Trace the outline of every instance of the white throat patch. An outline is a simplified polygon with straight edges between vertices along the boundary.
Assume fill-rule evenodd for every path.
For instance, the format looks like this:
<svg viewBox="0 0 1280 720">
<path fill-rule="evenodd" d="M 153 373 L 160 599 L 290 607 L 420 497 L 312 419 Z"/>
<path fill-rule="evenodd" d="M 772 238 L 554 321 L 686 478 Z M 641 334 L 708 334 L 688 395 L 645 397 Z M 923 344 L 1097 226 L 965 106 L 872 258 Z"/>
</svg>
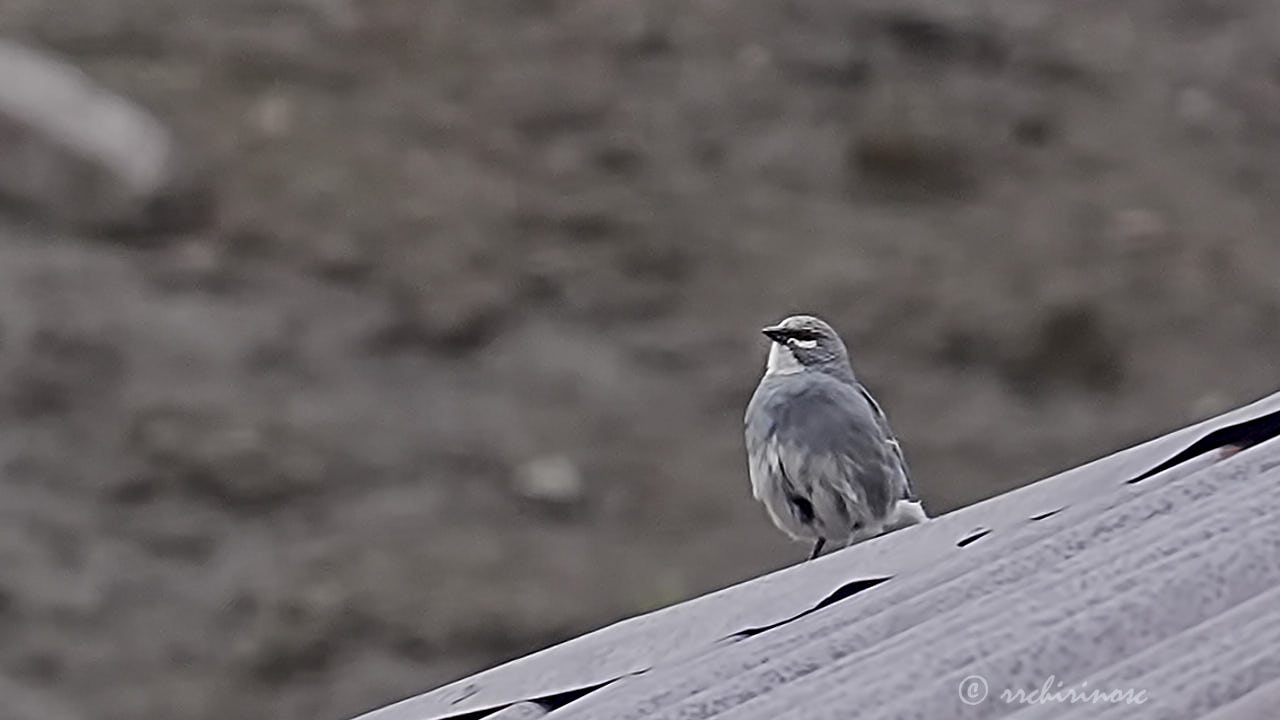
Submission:
<svg viewBox="0 0 1280 720">
<path fill-rule="evenodd" d="M 766 366 L 766 375 L 784 375 L 802 372 L 804 368 L 795 357 L 790 349 L 773 341 L 770 345 L 770 349 Z"/>
</svg>

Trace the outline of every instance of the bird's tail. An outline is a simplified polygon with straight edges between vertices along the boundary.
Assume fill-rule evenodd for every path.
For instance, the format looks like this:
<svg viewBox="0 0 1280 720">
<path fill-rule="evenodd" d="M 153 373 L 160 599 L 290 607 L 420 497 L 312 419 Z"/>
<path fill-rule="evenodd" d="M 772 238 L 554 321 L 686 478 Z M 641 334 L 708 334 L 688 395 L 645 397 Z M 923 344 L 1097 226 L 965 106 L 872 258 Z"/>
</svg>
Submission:
<svg viewBox="0 0 1280 720">
<path fill-rule="evenodd" d="M 928 516 L 919 500 L 902 499 L 897 502 L 891 512 L 889 517 L 884 526 L 884 532 L 889 532 L 922 523 L 928 520 Z"/>
</svg>

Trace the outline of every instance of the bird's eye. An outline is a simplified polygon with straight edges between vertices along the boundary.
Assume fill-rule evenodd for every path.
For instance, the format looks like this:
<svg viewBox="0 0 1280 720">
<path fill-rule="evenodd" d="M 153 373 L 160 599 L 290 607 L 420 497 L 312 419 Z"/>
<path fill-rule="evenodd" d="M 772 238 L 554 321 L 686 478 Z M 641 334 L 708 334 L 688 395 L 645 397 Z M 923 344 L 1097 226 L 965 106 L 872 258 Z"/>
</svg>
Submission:
<svg viewBox="0 0 1280 720">
<path fill-rule="evenodd" d="M 811 349 L 816 347 L 818 343 L 818 337 L 817 333 L 802 330 L 791 333 L 788 339 L 788 344 L 793 347 L 798 347 L 807 349 Z"/>
</svg>

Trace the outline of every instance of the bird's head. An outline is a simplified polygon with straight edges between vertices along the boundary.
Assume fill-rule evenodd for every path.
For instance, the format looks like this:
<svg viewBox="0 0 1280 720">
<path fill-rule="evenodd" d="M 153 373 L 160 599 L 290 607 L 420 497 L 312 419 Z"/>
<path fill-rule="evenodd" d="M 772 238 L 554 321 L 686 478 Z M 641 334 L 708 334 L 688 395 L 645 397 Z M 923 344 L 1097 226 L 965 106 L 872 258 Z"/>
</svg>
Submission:
<svg viewBox="0 0 1280 720">
<path fill-rule="evenodd" d="M 849 360 L 846 347 L 841 339 L 831 326 L 819 318 L 809 315 L 793 315 L 774 325 L 763 328 L 762 333 L 772 341 L 767 366 L 767 374 L 785 374 L 810 370 L 849 370 Z"/>
</svg>

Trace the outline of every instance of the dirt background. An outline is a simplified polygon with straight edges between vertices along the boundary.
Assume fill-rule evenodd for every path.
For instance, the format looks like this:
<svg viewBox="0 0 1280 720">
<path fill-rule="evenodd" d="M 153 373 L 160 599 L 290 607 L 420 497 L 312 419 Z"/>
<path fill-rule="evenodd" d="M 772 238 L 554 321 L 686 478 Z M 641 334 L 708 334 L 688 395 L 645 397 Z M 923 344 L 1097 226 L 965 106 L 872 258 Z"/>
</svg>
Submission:
<svg viewBox="0 0 1280 720">
<path fill-rule="evenodd" d="M 943 513 L 1274 391 L 1279 344 L 1280 6 L 1269 2 L 693 0 L 0 0 L 3 33 L 69 57 L 99 81 L 145 105 L 180 133 L 214 212 L 191 232 L 123 237 L 74 232 L 10 212 L 0 232 L 0 693 L 7 718 L 344 718 L 587 630 L 793 563 L 806 552 L 777 533 L 748 495 L 740 418 L 765 356 L 759 326 L 802 309 L 828 317 L 850 343 L 857 369 L 888 409 L 931 511 Z"/>
</svg>

